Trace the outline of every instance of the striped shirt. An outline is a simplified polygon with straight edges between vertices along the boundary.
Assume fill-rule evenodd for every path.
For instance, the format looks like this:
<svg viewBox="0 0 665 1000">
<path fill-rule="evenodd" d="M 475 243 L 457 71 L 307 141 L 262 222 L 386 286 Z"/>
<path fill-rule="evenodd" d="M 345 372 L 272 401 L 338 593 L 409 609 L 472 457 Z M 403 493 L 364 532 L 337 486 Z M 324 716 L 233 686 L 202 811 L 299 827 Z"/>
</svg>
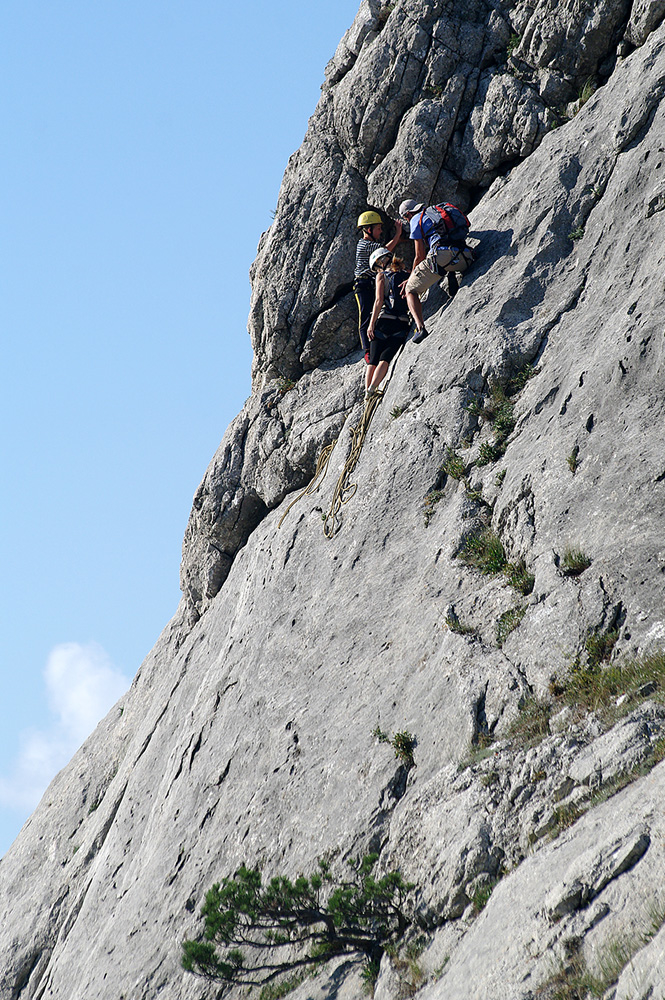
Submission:
<svg viewBox="0 0 665 1000">
<path fill-rule="evenodd" d="M 354 278 L 365 277 L 371 277 L 373 276 L 369 266 L 369 259 L 372 253 L 378 249 L 382 249 L 382 245 L 367 239 L 361 238 L 358 243 L 356 253 L 356 264 L 354 274 Z"/>
</svg>

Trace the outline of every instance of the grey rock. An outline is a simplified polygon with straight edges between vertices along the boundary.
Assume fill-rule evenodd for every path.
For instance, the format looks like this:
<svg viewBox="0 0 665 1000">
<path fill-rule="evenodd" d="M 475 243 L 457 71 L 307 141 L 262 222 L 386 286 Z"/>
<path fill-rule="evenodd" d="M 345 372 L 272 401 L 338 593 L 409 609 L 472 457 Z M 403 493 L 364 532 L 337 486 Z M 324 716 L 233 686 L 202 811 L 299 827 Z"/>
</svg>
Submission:
<svg viewBox="0 0 665 1000">
<path fill-rule="evenodd" d="M 383 23 L 379 5 L 367 1 L 335 57 L 305 142 L 287 168 L 275 223 L 262 238 L 254 270 L 251 327 L 256 353 L 253 394 L 224 438 L 196 496 L 183 547 L 183 602 L 126 694 L 58 777 L 0 865 L 2 998 L 207 1000 L 220 992 L 179 969 L 180 941 L 200 931 L 199 911 L 206 888 L 245 861 L 296 876 L 327 852 L 341 873 L 347 857 L 378 849 L 383 872 L 395 866 L 415 882 L 418 924 L 428 935 L 422 998 L 528 998 L 575 949 L 590 965 L 613 939 L 647 920 L 645 902 L 665 871 L 664 764 L 648 772 L 665 731 L 665 709 L 656 701 L 639 703 L 608 732 L 598 715 L 562 714 L 539 744 L 521 745 L 511 728 L 529 698 L 549 699 L 583 653 L 588 632 L 616 632 L 613 659 L 663 651 L 664 637 L 663 285 L 662 168 L 665 145 L 665 31 L 661 25 L 617 67 L 571 122 L 533 141 L 530 154 L 481 192 L 470 174 L 455 174 L 450 150 L 485 113 L 492 85 L 501 96 L 498 121 L 527 93 L 526 71 L 511 85 L 495 48 L 516 27 L 534 64 L 533 100 L 538 107 L 537 72 L 577 75 L 613 52 L 627 8 L 597 5 L 586 22 L 565 24 L 548 4 L 491 10 L 472 3 L 466 25 L 439 0 L 401 0 Z M 373 418 L 332 538 L 321 531 L 362 414 L 359 361 L 345 299 L 353 255 L 355 215 L 370 190 L 388 192 L 391 171 L 380 166 L 394 151 L 395 201 L 411 169 L 406 150 L 419 134 L 440 159 L 427 184 L 451 177 L 470 200 L 479 260 L 452 301 L 436 288 L 425 305 L 430 338 L 401 355 Z M 502 573 L 485 575 L 462 560 L 463 540 L 486 526 L 499 534 L 509 561 L 523 560 L 535 579 L 531 595 L 517 593 Z M 482 446 L 494 441 L 496 423 L 484 416 L 494 380 L 512 378 L 528 363 L 533 375 L 512 398 L 515 422 L 498 463 L 478 464 Z M 294 999 L 359 996 L 359 965 L 352 957 L 294 991 Z M 436 137 L 450 128 L 425 89 L 444 56 L 465 86 L 441 101 L 458 101 L 456 123 L 445 150 Z M 629 997 L 631 976 L 659 990 L 662 933 L 638 951 L 616 987 Z M 517 151 L 488 143 L 477 128 L 466 149 L 484 183 Z M 407 730 L 417 738 L 414 767 L 404 769 L 372 735 L 377 723 L 388 732 Z M 585 548 L 593 563 L 580 577 L 562 577 L 554 558 L 567 544 Z M 321 447 L 338 440 L 318 489 L 289 506 L 312 478 Z M 442 469 L 448 445 L 463 457 L 474 495 Z M 496 641 L 497 618 L 518 605 L 525 615 L 499 650 Z M 392 1000 L 401 989 L 385 956 L 376 992 Z M 450 607 L 476 635 L 460 635 L 443 626 Z M 434 489 L 439 496 L 425 525 L 424 499 Z M 474 899 L 494 885 L 489 901 L 477 916 Z M 576 446 L 579 461 L 574 475 L 566 459 Z M 365 81 L 380 81 L 371 101 Z"/>
<path fill-rule="evenodd" d="M 629 19 L 625 34 L 626 39 L 635 46 L 643 45 L 648 36 L 662 21 L 665 14 L 665 0 L 637 0 L 632 5 Z"/>
</svg>

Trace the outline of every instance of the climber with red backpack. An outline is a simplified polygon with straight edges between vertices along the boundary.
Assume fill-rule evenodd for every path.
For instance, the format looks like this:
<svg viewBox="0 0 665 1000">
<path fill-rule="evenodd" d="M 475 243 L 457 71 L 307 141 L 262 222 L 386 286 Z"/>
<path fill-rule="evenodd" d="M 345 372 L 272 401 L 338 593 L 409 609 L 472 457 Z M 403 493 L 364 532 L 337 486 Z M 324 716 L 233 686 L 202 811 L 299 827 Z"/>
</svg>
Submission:
<svg viewBox="0 0 665 1000">
<path fill-rule="evenodd" d="M 408 199 L 400 203 L 399 214 L 408 225 L 410 238 L 415 241 L 415 257 L 412 271 L 403 289 L 409 309 L 415 321 L 417 331 L 412 341 L 418 345 L 429 334 L 424 325 L 421 305 L 419 296 L 447 274 L 449 295 L 453 298 L 459 287 L 456 275 L 463 274 L 473 262 L 474 256 L 466 241 L 470 226 L 468 218 L 455 206 L 448 203 L 430 206 Z"/>
<path fill-rule="evenodd" d="M 406 342 L 409 330 L 410 318 L 407 304 L 400 287 L 409 277 L 401 259 L 392 255 L 387 248 L 380 247 L 372 253 L 369 259 L 370 269 L 376 274 L 375 285 L 375 300 L 367 331 L 369 342 L 369 356 L 368 379 L 366 398 L 373 396 L 386 375 L 391 361 Z"/>
</svg>

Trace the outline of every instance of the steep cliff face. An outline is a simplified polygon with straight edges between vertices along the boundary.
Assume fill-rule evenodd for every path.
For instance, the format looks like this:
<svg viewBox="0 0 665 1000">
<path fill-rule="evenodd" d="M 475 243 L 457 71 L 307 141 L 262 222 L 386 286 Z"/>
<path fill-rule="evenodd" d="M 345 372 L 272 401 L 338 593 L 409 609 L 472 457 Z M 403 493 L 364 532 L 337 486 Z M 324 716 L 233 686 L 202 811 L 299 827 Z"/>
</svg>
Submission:
<svg viewBox="0 0 665 1000">
<path fill-rule="evenodd" d="M 662 3 L 537 4 L 406 2 L 385 6 L 366 0 L 332 61 L 305 142 L 288 164 L 274 225 L 262 238 L 254 270 L 250 327 L 256 352 L 254 393 L 228 430 L 195 498 L 183 550 L 183 603 L 127 693 L 54 783 L 0 866 L 2 998 L 195 998 L 218 994 L 178 968 L 180 940 L 197 932 L 204 891 L 244 861 L 296 875 L 326 851 L 342 859 L 370 848 L 416 883 L 424 980 L 412 984 L 385 958 L 376 988 L 376 1000 L 391 1000 L 417 988 L 424 998 L 533 998 L 560 964 L 600 963 L 603 951 L 632 933 L 636 958 L 618 974 L 617 998 L 664 996 L 660 926 L 646 945 L 642 924 L 665 906 L 655 889 L 663 880 L 664 711 L 654 684 L 635 690 L 624 715 L 563 706 L 571 678 L 596 675 L 614 661 L 661 651 L 665 645 L 663 265 L 665 189 L 665 34 Z M 425 303 L 431 337 L 399 358 L 353 474 L 358 490 L 340 510 L 333 539 L 322 526 L 363 409 L 350 283 L 357 212 L 369 202 L 393 211 L 405 194 L 424 200 L 453 197 L 469 208 L 480 257 L 452 303 L 438 290 Z M 361 996 L 357 964 L 349 960 L 292 993 L 297 998 Z M 372 734 L 377 727 L 416 735 L 415 767 L 404 769 Z M 468 538 L 489 538 L 504 553 L 488 575 L 469 562 Z M 338 438 L 320 489 L 286 508 L 313 475 L 320 449 Z M 514 735 L 533 705 L 552 717 L 535 742 Z M 591 76 L 598 88 L 582 105 L 578 96 Z"/>
</svg>

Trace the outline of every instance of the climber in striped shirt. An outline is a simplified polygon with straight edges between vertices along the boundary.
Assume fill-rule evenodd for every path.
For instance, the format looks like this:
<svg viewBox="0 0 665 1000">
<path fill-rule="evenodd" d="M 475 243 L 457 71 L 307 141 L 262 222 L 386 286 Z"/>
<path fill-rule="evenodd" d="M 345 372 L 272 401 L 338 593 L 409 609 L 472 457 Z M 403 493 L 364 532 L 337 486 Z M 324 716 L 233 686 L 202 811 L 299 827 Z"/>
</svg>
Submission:
<svg viewBox="0 0 665 1000">
<path fill-rule="evenodd" d="M 367 332 L 375 297 L 375 278 L 369 266 L 370 254 L 383 246 L 380 241 L 383 229 L 383 224 L 380 214 L 372 209 L 362 213 L 358 219 L 358 228 L 363 230 L 357 246 L 353 288 L 359 311 L 359 335 L 366 362 L 369 367 L 369 343 Z M 392 251 L 399 241 L 402 233 L 402 223 L 397 219 L 395 236 L 386 246 L 387 250 Z M 368 369 L 366 381 L 370 374 Z"/>
</svg>

